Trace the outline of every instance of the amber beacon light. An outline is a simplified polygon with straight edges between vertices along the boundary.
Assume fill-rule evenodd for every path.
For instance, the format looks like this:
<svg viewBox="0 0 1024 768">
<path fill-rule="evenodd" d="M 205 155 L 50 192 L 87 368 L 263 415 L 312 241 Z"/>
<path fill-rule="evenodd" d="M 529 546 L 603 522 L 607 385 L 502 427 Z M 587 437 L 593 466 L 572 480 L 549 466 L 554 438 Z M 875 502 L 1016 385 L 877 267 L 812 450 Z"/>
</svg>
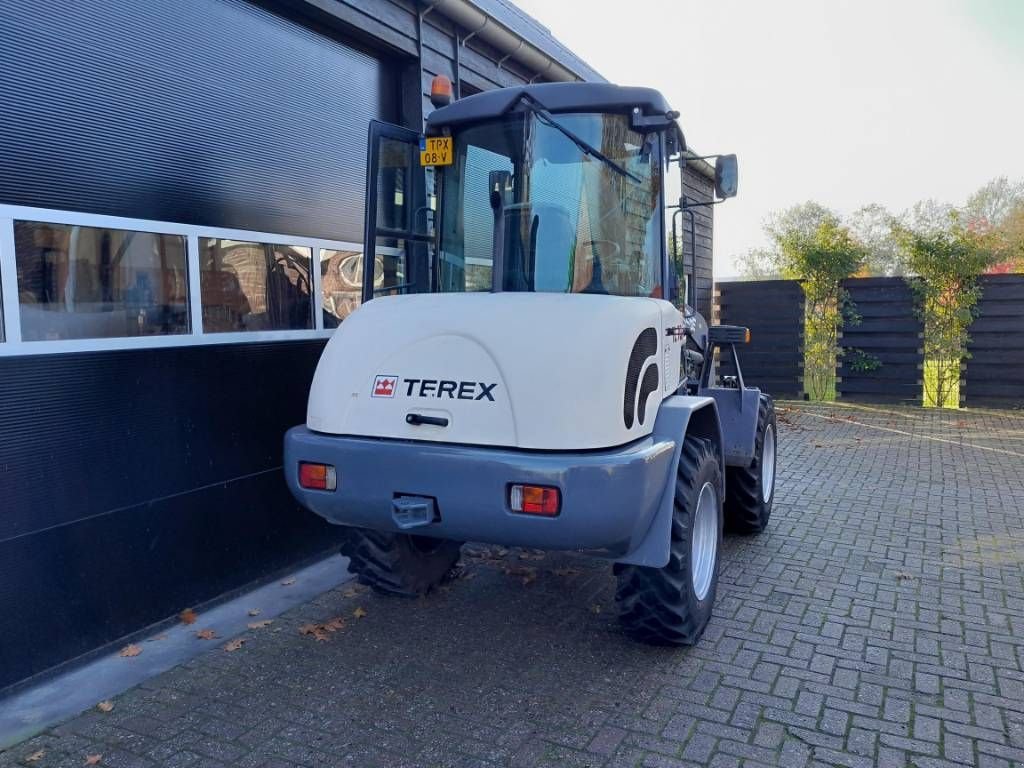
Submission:
<svg viewBox="0 0 1024 768">
<path fill-rule="evenodd" d="M 432 104 L 438 108 L 448 105 L 452 102 L 453 94 L 453 90 L 451 80 L 447 77 L 443 75 L 436 75 L 431 82 L 430 99 Z"/>
</svg>

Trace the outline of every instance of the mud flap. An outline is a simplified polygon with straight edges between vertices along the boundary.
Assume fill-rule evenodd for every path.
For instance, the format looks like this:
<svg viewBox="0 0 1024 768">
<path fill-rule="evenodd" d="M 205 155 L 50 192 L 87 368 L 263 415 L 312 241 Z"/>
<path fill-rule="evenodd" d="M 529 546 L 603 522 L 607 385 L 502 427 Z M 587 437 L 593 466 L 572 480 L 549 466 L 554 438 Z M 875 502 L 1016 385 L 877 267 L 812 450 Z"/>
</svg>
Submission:
<svg viewBox="0 0 1024 768">
<path fill-rule="evenodd" d="M 709 397 L 697 397 L 681 395 L 674 395 L 663 400 L 659 408 L 653 431 L 654 438 L 672 441 L 674 445 L 673 454 L 663 481 L 663 490 L 657 513 L 640 544 L 625 556 L 618 558 L 615 562 L 658 568 L 664 567 L 669 562 L 676 473 L 683 441 L 695 413 L 705 408 L 710 408 L 714 414 L 713 422 L 715 434 L 706 435 L 716 440 L 720 463 L 723 463 L 721 430 L 718 419 L 715 401 Z"/>
</svg>

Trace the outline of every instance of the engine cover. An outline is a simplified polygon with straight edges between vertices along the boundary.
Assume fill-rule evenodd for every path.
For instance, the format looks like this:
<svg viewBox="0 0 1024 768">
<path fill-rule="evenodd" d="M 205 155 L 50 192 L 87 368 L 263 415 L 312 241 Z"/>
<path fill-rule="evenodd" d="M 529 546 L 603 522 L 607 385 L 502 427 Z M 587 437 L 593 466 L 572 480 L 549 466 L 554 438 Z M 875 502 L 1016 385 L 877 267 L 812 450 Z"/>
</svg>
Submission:
<svg viewBox="0 0 1024 768">
<path fill-rule="evenodd" d="M 315 373 L 309 400 L 307 427 L 321 433 L 549 450 L 583 450 L 619 446 L 651 433 L 660 401 L 678 387 L 681 339 L 665 331 L 682 323 L 682 316 L 669 302 L 653 299 L 576 294 L 516 293 L 454 293 L 384 297 L 371 301 L 349 316 L 328 342 Z"/>
</svg>

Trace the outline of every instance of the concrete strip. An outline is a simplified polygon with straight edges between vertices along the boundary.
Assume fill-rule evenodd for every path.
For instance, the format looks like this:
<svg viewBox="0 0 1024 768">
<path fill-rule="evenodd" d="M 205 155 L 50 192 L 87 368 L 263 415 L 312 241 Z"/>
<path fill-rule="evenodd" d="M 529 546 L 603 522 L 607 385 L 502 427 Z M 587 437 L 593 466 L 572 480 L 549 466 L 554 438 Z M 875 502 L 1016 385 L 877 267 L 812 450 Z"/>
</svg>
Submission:
<svg viewBox="0 0 1024 768">
<path fill-rule="evenodd" d="M 273 618 L 351 579 L 347 571 L 347 559 L 333 555 L 288 576 L 263 586 L 199 615 L 198 621 L 191 625 L 179 624 L 135 642 L 143 651 L 137 656 L 129 658 L 113 653 L 0 701 L 0 751 L 47 728 L 216 647 L 246 631 L 250 622 Z M 205 641 L 196 638 L 199 629 L 213 629 L 218 639 Z M 259 615 L 253 618 L 248 611 L 259 608 Z"/>
</svg>

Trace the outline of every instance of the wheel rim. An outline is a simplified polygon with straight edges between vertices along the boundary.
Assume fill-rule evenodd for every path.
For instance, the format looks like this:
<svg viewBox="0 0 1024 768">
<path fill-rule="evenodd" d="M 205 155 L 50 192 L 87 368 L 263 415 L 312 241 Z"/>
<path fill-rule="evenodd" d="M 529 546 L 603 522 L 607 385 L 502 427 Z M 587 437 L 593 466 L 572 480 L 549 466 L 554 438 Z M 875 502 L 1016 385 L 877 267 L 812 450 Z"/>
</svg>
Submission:
<svg viewBox="0 0 1024 768">
<path fill-rule="evenodd" d="M 698 497 L 691 537 L 691 575 L 694 592 L 698 600 L 703 601 L 707 596 L 713 580 L 718 541 L 718 504 L 717 493 L 712 483 L 707 481 L 703 486 Z"/>
<path fill-rule="evenodd" d="M 762 497 L 766 503 L 772 499 L 774 487 L 776 440 L 773 425 L 769 424 L 766 428 L 763 444 L 761 462 L 761 475 Z"/>
</svg>

